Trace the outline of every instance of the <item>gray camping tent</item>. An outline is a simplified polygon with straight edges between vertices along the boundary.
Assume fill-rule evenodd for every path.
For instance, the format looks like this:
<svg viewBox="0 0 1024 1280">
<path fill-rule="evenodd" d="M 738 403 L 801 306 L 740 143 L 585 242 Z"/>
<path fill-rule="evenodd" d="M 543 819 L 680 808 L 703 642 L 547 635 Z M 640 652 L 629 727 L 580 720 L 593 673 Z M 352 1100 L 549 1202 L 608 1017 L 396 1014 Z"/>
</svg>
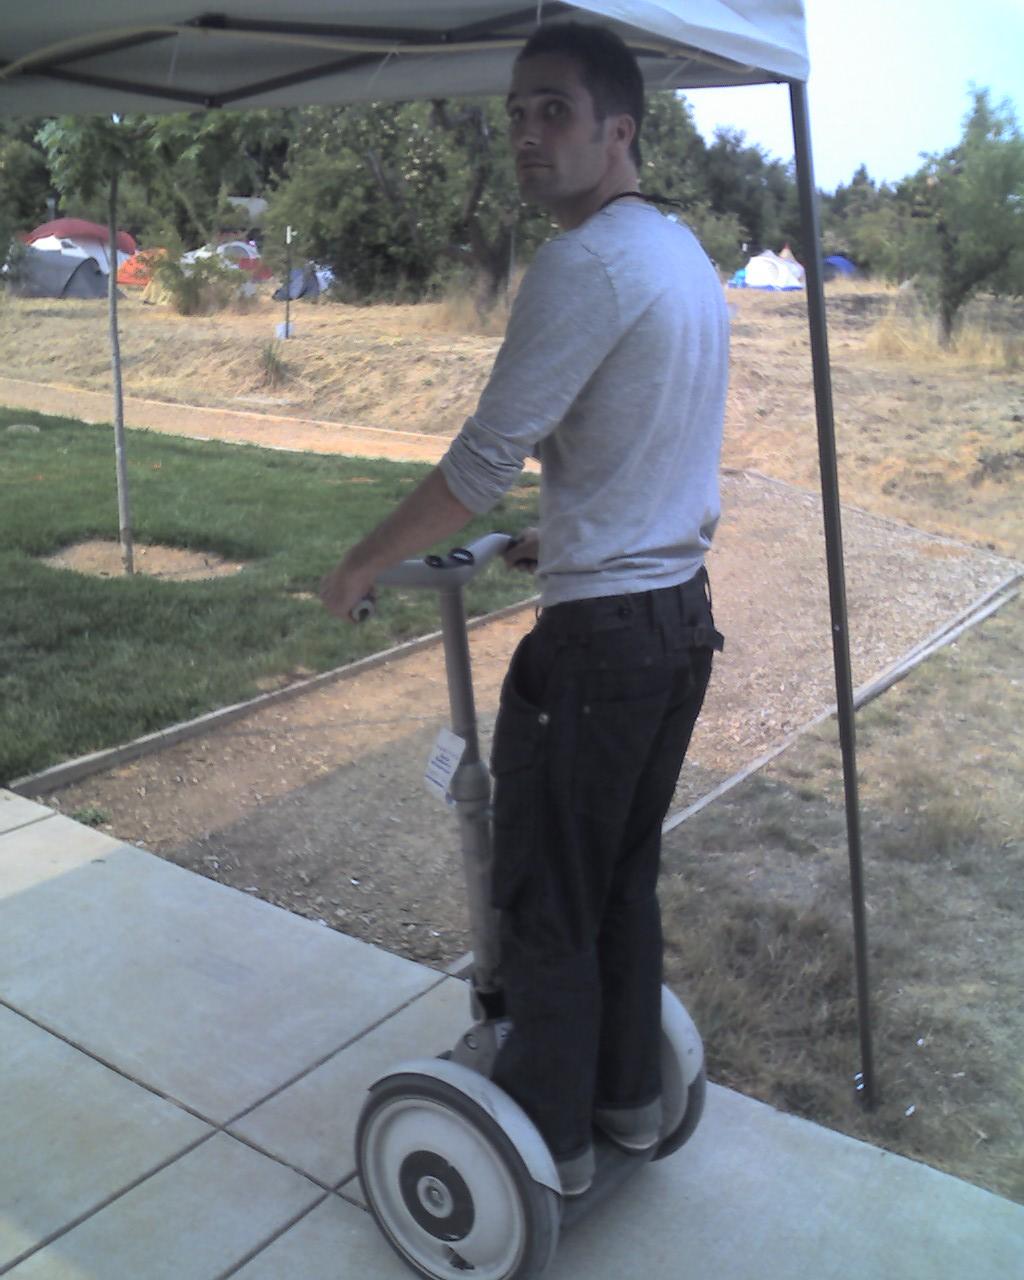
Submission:
<svg viewBox="0 0 1024 1280">
<path fill-rule="evenodd" d="M 808 64 L 803 0 L 577 0 L 572 4 L 514 0 L 220 0 L 213 12 L 194 0 L 38 0 L 5 13 L 0 43 L 0 112 L 7 114 L 100 113 L 222 107 L 280 107 L 313 104 L 505 93 L 514 56 L 539 20 L 571 16 L 612 27 L 633 47 L 650 90 L 775 83 L 789 87 L 806 273 L 838 712 L 845 788 L 861 1039 L 861 1095 L 870 1102 L 874 1093 L 867 986 L 866 914 L 862 882 L 854 714 L 836 453 L 818 220 L 807 105 Z"/>
<path fill-rule="evenodd" d="M 30 298 L 105 298 L 108 291 L 108 279 L 93 258 L 83 258 L 54 251 L 44 251 L 26 247 L 13 268 L 5 273 L 8 292 L 15 296 Z"/>
</svg>

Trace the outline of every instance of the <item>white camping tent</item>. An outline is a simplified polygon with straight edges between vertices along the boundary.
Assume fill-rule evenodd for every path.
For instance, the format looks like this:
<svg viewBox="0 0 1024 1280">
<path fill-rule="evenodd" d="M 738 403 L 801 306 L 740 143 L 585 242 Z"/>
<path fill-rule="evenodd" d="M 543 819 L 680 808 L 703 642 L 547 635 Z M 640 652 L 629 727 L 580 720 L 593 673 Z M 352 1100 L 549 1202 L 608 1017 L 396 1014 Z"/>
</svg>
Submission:
<svg viewBox="0 0 1024 1280">
<path fill-rule="evenodd" d="M 38 250 L 60 253 L 72 257 L 84 259 L 89 258 L 94 260 L 103 274 L 108 274 L 110 267 L 108 244 L 95 239 L 47 236 L 33 242 L 32 247 Z M 117 256 L 119 268 L 131 256 L 118 249 Z"/>
<path fill-rule="evenodd" d="M 573 16 L 611 26 L 633 47 L 650 90 L 779 82 L 789 88 L 808 287 L 808 299 L 840 732 L 845 777 L 861 1030 L 862 1096 L 872 1102 L 874 1092 L 867 996 L 866 921 L 861 876 L 853 701 L 830 375 L 806 89 L 808 66 L 803 0 L 578 0 L 575 4 L 492 0 L 218 0 L 214 12 L 197 0 L 36 0 L 32 5 L 8 6 L 0 36 L 0 113 L 38 115 L 174 110 L 208 107 L 281 107 L 307 104 L 505 93 L 514 55 L 539 20 Z"/>
<path fill-rule="evenodd" d="M 785 259 L 769 250 L 750 258 L 744 270 L 744 286 L 748 288 L 771 290 L 798 290 L 804 288 L 804 271 L 797 262 Z"/>
</svg>

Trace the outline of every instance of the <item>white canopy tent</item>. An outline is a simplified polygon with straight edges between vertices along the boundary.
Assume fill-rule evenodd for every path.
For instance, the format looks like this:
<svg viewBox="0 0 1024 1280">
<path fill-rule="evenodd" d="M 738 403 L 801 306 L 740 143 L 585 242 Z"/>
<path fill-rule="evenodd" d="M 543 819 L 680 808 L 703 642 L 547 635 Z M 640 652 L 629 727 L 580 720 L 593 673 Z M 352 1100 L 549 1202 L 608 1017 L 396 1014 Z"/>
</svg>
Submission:
<svg viewBox="0 0 1024 1280">
<path fill-rule="evenodd" d="M 789 85 L 804 241 L 841 749 L 844 769 L 861 1043 L 860 1098 L 874 1103 L 853 701 L 835 445 L 818 224 L 806 99 L 807 60 L 803 0 L 581 0 L 577 3 L 518 3 L 514 0 L 215 0 L 213 13 L 188 0 L 37 0 L 31 5 L 7 8 L 0 37 L 0 113 L 36 115 L 178 111 L 194 108 L 258 108 L 505 93 L 515 53 L 539 21 L 569 16 L 610 26 L 635 50 L 649 91 L 777 82 Z"/>
<path fill-rule="evenodd" d="M 41 0 L 5 14 L 0 47 L 0 112 L 32 114 L 181 110 L 190 107 L 278 107 L 349 101 L 503 93 L 515 52 L 538 21 L 581 10 L 615 28 L 637 52 L 650 89 L 751 84 L 779 80 L 805 81 L 808 69 L 801 0 L 589 0 L 581 4 L 518 4 L 511 0 L 221 0 L 213 14 L 183 0 Z"/>
</svg>

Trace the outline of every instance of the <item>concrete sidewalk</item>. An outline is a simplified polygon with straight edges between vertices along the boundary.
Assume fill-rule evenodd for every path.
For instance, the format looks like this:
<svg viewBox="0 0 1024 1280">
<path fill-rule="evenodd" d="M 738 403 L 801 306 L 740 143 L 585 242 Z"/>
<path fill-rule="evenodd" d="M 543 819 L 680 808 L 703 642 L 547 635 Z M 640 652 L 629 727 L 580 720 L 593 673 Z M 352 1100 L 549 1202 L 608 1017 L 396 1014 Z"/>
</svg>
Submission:
<svg viewBox="0 0 1024 1280">
<path fill-rule="evenodd" d="M 21 797 L 0 791 L 0 1274 L 23 1280 L 326 1280 L 351 1277 L 396 1280 L 411 1274 L 389 1249 L 363 1206 L 352 1153 L 354 1126 L 366 1086 L 395 1062 L 445 1050 L 468 1021 L 463 983 L 339 934 L 102 835 Z M 1009 1280 L 1024 1273 L 1024 1208 L 939 1173 L 712 1086 L 706 1116 L 692 1142 L 672 1158 L 645 1169 L 602 1211 L 564 1235 L 549 1275 L 555 1280 L 760 1280 L 795 1277 L 813 1280 Z"/>
</svg>

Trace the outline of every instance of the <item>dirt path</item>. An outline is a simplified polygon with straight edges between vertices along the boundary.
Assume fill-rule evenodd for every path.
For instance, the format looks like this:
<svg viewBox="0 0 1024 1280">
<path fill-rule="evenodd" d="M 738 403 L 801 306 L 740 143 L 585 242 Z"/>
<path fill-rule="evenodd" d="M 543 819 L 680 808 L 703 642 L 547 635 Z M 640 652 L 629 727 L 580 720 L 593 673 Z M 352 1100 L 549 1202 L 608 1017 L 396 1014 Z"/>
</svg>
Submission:
<svg viewBox="0 0 1024 1280">
<path fill-rule="evenodd" d="M 290 451 L 384 458 L 391 460 L 436 463 L 443 454 L 449 441 L 418 433 L 183 404 L 126 396 L 124 400 L 125 425 L 195 439 L 254 444 Z M 92 423 L 109 423 L 112 418 L 111 395 L 79 388 L 0 377 L 0 403 L 10 407 L 75 418 Z"/>
</svg>

